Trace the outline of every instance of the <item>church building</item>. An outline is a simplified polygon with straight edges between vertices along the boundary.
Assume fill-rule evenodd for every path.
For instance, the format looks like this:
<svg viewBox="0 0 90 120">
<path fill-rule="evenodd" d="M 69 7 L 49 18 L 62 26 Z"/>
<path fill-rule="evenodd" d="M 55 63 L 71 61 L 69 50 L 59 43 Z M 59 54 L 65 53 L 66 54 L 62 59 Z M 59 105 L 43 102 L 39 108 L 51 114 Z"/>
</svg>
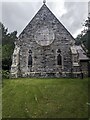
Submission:
<svg viewBox="0 0 90 120">
<path fill-rule="evenodd" d="M 81 46 L 76 46 L 75 44 L 75 40 L 71 34 L 68 31 L 62 24 L 55 16 L 47 6 L 45 2 L 45 0 L 43 4 L 43 5 L 34 17 L 21 33 L 18 38 L 15 42 L 15 48 L 13 53 L 11 69 L 11 76 L 12 78 L 25 77 L 31 77 L 40 78 L 38 77 L 45 78 L 49 78 L 71 77 L 79 77 L 83 75 L 83 76 L 87 77 L 88 75 L 88 63 L 89 59 L 87 56 L 83 45 Z"/>
</svg>

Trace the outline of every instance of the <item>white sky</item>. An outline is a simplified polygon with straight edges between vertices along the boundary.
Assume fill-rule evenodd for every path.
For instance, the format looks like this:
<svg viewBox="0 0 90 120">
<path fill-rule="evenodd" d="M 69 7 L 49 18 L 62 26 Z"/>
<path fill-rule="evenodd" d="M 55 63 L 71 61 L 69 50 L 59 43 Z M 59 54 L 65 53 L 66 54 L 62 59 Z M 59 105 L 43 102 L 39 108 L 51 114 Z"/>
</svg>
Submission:
<svg viewBox="0 0 90 120">
<path fill-rule="evenodd" d="M 17 30 L 18 34 L 19 35 L 25 27 L 30 21 L 41 7 L 43 4 L 43 0 L 1 0 L 0 5 L 2 15 L 0 15 L 0 21 L 8 28 L 9 32 L 13 32 L 13 31 Z M 88 0 L 46 0 L 46 4 L 54 14 L 60 21 L 68 30 L 75 38 L 80 32 L 83 28 L 82 29 L 82 25 L 87 18 L 88 16 Z"/>
</svg>

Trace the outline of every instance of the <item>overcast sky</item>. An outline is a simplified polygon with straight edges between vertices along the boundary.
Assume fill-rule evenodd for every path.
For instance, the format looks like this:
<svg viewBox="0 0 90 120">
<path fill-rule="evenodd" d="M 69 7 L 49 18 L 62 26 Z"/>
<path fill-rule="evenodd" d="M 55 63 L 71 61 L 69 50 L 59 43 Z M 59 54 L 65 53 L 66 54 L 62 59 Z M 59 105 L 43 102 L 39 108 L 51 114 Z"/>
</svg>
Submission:
<svg viewBox="0 0 90 120">
<path fill-rule="evenodd" d="M 12 0 L 12 2 L 9 0 L 3 0 L 0 4 L 0 8 L 2 7 L 2 15 L 0 17 L 0 21 L 9 29 L 9 33 L 10 32 L 17 30 L 18 34 L 19 35 L 25 27 L 30 21 L 41 7 L 43 4 L 43 0 Z M 75 38 L 77 34 L 79 34 L 82 29 L 82 25 L 87 18 L 88 16 L 88 0 L 77 0 L 80 2 L 76 2 L 73 0 L 47 0 L 46 4 L 54 14 L 68 30 Z M 2 5 L 1 4 L 2 2 Z"/>
</svg>

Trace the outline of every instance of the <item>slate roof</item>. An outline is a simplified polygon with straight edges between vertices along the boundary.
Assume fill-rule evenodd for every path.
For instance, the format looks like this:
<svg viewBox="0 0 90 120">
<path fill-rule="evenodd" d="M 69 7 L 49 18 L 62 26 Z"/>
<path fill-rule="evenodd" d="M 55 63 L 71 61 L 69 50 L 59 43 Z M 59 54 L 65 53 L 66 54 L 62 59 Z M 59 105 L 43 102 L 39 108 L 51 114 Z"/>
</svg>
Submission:
<svg viewBox="0 0 90 120">
<path fill-rule="evenodd" d="M 89 60 L 89 59 L 86 54 L 86 53 L 81 46 L 76 46 L 77 51 L 79 55 L 79 60 Z"/>
<path fill-rule="evenodd" d="M 72 54 L 78 54 L 79 56 L 79 60 L 81 61 L 86 60 L 90 60 L 87 56 L 86 53 L 81 46 L 82 45 L 77 46 L 75 45 L 71 47 L 71 50 Z"/>
</svg>

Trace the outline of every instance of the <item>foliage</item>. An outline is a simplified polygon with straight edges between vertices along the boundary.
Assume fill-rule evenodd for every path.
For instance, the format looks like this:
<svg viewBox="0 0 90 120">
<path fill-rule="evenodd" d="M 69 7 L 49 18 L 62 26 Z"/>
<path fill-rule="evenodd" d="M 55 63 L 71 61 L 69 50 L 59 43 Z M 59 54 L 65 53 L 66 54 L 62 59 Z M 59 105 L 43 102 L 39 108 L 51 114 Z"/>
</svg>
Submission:
<svg viewBox="0 0 90 120">
<path fill-rule="evenodd" d="M 11 64 L 12 58 L 11 60 L 14 48 L 14 42 L 17 38 L 16 34 L 17 36 L 17 31 L 11 32 L 13 33 L 8 33 L 8 29 L 4 27 L 4 26 L 1 22 L 2 28 L 2 69 L 5 70 L 10 70 Z"/>
<path fill-rule="evenodd" d="M 75 44 L 78 45 L 82 44 L 82 40 L 80 39 L 84 36 L 81 34 L 79 34 L 76 39 L 76 40 Z"/>
<path fill-rule="evenodd" d="M 88 49 L 88 33 L 84 34 L 83 36 L 83 34 L 79 34 L 76 39 L 76 45 L 79 45 L 84 44 L 87 49 Z"/>
<path fill-rule="evenodd" d="M 13 46 L 10 44 L 6 44 L 8 45 L 4 45 L 2 48 L 3 53 L 2 54 L 2 68 L 5 70 L 9 70 L 11 65 L 12 61 L 11 57 L 13 52 Z"/>
<path fill-rule="evenodd" d="M 2 44 L 3 46 L 9 44 L 13 45 L 16 38 L 17 38 L 16 34 L 17 36 L 17 31 L 16 31 L 9 33 L 8 34 L 8 29 L 6 28 L 5 27 L 2 23 Z"/>
<path fill-rule="evenodd" d="M 86 20 L 84 25 L 89 28 L 90 28 L 90 18 L 89 16 L 87 20 Z M 89 12 L 89 14 L 90 14 L 90 13 Z"/>
<path fill-rule="evenodd" d="M 2 70 L 2 78 L 4 78 L 9 79 L 9 74 L 10 74 L 8 70 Z"/>
<path fill-rule="evenodd" d="M 2 45 L 0 45 L 0 65 L 3 66 L 1 65 L 2 61 Z"/>
<path fill-rule="evenodd" d="M 23 78 L 19 79 L 3 80 L 3 87 L 2 91 L 3 97 L 2 105 L 3 109 L 2 110 L 2 114 L 3 118 L 88 118 L 88 104 L 87 106 L 88 100 L 88 79 L 82 79 L 84 80 L 78 79 L 38 79 Z"/>
<path fill-rule="evenodd" d="M 79 34 L 76 38 L 76 45 L 79 45 L 83 43 L 88 50 L 89 54 L 90 52 L 90 39 L 89 41 L 90 37 L 90 17 L 88 17 L 88 18 L 85 22 L 84 24 L 85 28 L 82 32 L 81 30 L 81 34 Z"/>
</svg>

